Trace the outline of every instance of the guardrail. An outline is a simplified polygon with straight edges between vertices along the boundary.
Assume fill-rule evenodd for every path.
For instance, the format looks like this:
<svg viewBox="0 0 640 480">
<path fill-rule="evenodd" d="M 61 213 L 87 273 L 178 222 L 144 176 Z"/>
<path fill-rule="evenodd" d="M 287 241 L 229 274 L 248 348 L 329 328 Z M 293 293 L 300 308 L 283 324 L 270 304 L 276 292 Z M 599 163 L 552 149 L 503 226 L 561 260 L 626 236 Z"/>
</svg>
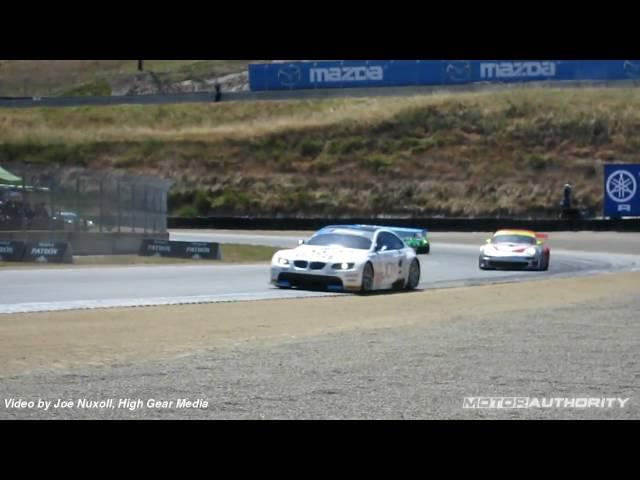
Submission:
<svg viewBox="0 0 640 480">
<path fill-rule="evenodd" d="M 198 93 L 170 94 L 152 94 L 121 96 L 97 96 L 75 97 L 35 97 L 26 98 L 24 97 L 16 98 L 0 97 L 0 107 L 9 108 L 59 107 L 96 106 L 139 104 L 166 104 L 189 103 L 197 103 L 216 102 L 216 92 L 200 92 Z"/>
<path fill-rule="evenodd" d="M 271 218 L 249 217 L 199 217 L 195 218 L 169 217 L 167 226 L 171 229 L 217 229 L 240 230 L 316 230 L 328 225 L 363 224 L 380 224 L 399 227 L 414 227 L 425 228 L 431 231 L 487 232 L 505 228 L 521 228 L 547 232 L 560 231 L 605 231 L 640 232 L 640 218 L 626 219 L 574 219 L 558 220 L 494 218 Z"/>
<path fill-rule="evenodd" d="M 299 90 L 223 92 L 220 101 L 260 101 L 306 99 L 375 97 L 390 96 L 406 96 L 448 93 L 483 92 L 501 91 L 506 89 L 539 88 L 633 88 L 640 85 L 640 80 L 616 80 L 614 81 L 559 81 L 520 83 L 482 83 L 459 85 L 380 87 L 364 87 L 360 88 Z M 216 92 L 199 92 L 197 93 L 171 94 L 149 94 L 125 96 L 97 97 L 0 97 L 0 108 L 76 107 L 83 106 L 148 105 L 191 103 L 215 103 Z"/>
</svg>

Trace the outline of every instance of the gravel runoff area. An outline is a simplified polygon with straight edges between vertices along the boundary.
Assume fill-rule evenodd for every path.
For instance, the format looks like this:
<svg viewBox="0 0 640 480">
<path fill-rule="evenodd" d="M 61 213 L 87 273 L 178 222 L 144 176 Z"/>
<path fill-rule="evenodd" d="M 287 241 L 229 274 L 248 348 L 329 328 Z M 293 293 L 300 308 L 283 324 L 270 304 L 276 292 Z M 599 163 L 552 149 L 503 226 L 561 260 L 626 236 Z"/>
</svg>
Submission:
<svg viewBox="0 0 640 480">
<path fill-rule="evenodd" d="M 448 419 L 529 418 L 552 419 L 640 419 L 640 326 L 638 322 L 640 273 L 625 273 L 527 283 L 457 288 L 401 294 L 157 308 L 4 316 L 0 322 L 0 419 L 34 418 L 47 419 L 115 418 L 164 419 Z M 525 397 L 543 400 L 578 397 L 627 399 L 622 407 L 615 400 L 610 407 L 475 409 L 463 408 L 464 397 Z M 19 408 L 6 403 L 12 400 L 34 401 L 34 407 Z M 79 406 L 81 400 L 105 402 L 106 408 Z M 38 407 L 38 401 L 52 402 L 47 410 Z M 72 406 L 57 405 L 58 401 L 72 402 Z M 154 399 L 168 403 L 150 405 Z M 177 405 L 183 399 L 194 403 Z"/>
</svg>

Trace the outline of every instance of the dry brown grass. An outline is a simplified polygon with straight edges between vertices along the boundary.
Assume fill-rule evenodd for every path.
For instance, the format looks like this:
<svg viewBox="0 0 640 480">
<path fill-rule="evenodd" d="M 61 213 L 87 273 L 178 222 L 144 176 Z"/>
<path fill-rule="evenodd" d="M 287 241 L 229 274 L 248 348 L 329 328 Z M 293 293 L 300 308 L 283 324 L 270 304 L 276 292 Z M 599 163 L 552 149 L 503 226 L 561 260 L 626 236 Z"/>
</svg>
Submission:
<svg viewBox="0 0 640 480">
<path fill-rule="evenodd" d="M 35 141 L 45 143 L 83 144 L 103 141 L 134 141 L 147 140 L 170 141 L 219 141 L 229 139 L 248 139 L 291 130 L 302 131 L 350 121 L 365 125 L 387 120 L 406 108 L 436 104 L 444 97 L 400 97 L 365 99 L 239 103 L 234 102 L 211 105 L 85 107 L 60 109 L 12 110 L 0 110 L 0 141 L 10 142 Z"/>
</svg>

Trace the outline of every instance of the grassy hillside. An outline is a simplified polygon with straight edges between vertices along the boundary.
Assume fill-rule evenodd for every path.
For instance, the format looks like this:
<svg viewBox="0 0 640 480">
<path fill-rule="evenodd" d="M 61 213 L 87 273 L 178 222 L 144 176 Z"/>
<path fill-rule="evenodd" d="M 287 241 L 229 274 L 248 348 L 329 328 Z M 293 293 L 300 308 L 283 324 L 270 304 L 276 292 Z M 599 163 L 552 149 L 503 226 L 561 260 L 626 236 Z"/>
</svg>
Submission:
<svg viewBox="0 0 640 480">
<path fill-rule="evenodd" d="M 99 168 L 114 168 L 169 177 L 177 181 L 170 201 L 174 213 L 191 214 L 439 214 L 448 215 L 543 214 L 560 202 L 562 184 L 571 180 L 580 207 L 600 212 L 602 199 L 602 163 L 640 161 L 640 91 L 629 89 L 525 89 L 501 92 L 388 98 L 226 103 L 201 105 L 98 107 L 55 109 L 0 110 L 0 161 L 55 162 Z"/>
</svg>

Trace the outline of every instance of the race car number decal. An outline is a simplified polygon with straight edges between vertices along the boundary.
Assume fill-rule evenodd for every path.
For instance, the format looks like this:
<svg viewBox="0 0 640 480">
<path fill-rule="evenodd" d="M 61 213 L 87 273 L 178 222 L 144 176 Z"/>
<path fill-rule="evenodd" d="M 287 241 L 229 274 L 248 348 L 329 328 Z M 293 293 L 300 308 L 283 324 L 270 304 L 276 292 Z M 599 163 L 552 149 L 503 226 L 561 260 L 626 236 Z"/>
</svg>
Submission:
<svg viewBox="0 0 640 480">
<path fill-rule="evenodd" d="M 395 265 L 390 263 L 387 263 L 385 266 L 385 276 L 389 278 L 393 276 L 394 268 L 395 270 Z"/>
</svg>

